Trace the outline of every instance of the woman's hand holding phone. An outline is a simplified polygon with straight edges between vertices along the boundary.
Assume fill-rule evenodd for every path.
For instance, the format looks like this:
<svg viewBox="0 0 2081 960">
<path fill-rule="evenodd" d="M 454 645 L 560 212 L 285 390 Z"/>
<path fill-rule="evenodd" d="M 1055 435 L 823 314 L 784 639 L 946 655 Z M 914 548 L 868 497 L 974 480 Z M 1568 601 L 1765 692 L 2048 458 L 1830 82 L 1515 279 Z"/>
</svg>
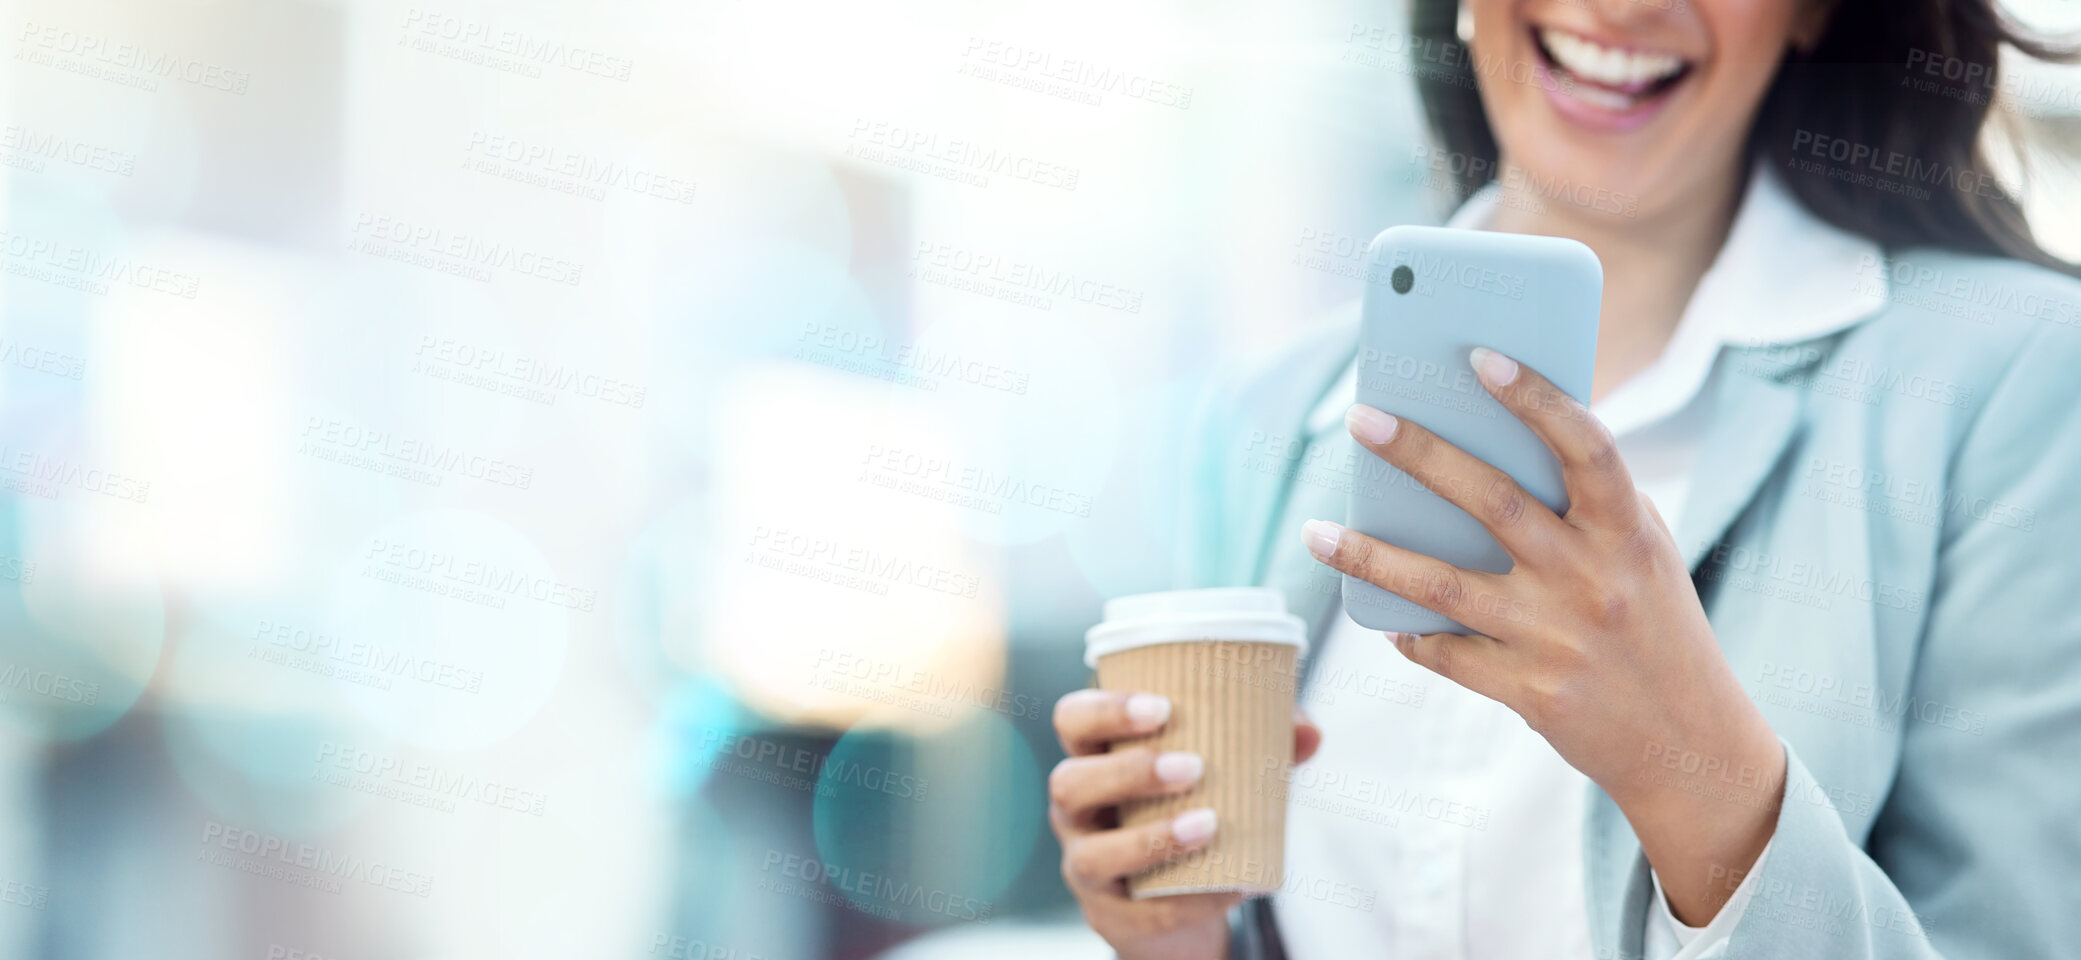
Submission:
<svg viewBox="0 0 2081 960">
<path fill-rule="evenodd" d="M 1723 657 L 1675 540 L 1650 501 L 1636 490 L 1611 433 L 1580 403 L 1540 375 L 1491 350 L 1475 350 L 1470 360 L 1483 387 L 1545 443 L 1561 464 L 1570 509 L 1558 516 L 1506 474 L 1416 425 L 1363 405 L 1353 407 L 1346 422 L 1358 443 L 1476 518 L 1513 559 L 1509 574 L 1466 570 L 1321 520 L 1307 523 L 1307 548 L 1323 562 L 1481 632 L 1477 634 L 1388 635 L 1407 658 L 1477 693 L 1506 704 L 1618 803 L 1634 828 L 1679 920 L 1703 926 L 1728 894 L 1708 877 L 1740 876 L 1755 861 L 1774 831 L 1785 771 L 1783 748 Z M 1702 763 L 1722 772 L 1742 771 L 1750 796 L 1730 797 L 1698 772 Z M 1672 755 L 1700 757 L 1687 773 L 1654 761 Z"/>
<path fill-rule="evenodd" d="M 1141 745 L 1111 749 L 1114 742 L 1147 736 L 1161 729 L 1169 717 L 1169 702 L 1160 696 L 1088 689 L 1067 693 L 1056 705 L 1053 722 L 1068 757 L 1059 763 L 1049 778 L 1049 819 L 1063 850 L 1062 874 L 1089 924 L 1125 960 L 1221 960 L 1227 955 L 1227 912 L 1243 900 L 1242 894 L 1197 894 L 1130 899 L 1125 878 L 1203 847 L 1219 828 L 1210 809 L 1191 810 L 1169 821 L 1132 829 L 1119 828 L 1117 807 L 1127 800 L 1184 791 L 1200 780 L 1204 761 L 1190 753 L 1159 754 Z M 1314 755 L 1321 732 L 1297 710 L 1294 757 L 1297 764 Z"/>
</svg>

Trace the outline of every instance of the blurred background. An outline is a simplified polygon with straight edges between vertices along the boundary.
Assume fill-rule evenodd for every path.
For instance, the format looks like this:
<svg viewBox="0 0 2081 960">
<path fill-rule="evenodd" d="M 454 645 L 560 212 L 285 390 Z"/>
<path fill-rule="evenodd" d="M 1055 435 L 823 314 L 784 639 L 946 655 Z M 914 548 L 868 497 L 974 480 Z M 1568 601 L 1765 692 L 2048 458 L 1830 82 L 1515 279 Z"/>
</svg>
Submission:
<svg viewBox="0 0 2081 960">
<path fill-rule="evenodd" d="M 0 792 L 0 956 L 62 958 L 819 958 L 1107 955 L 1075 922 L 1043 811 L 1054 698 L 1087 682 L 1080 639 L 1105 598 L 1171 584 L 1184 426 L 1209 388 L 1356 294 L 1363 246 L 1383 226 L 1443 218 L 1450 181 L 1428 166 L 1398 2 L 641 0 L 393 3 L 374 0 L 7 2 L 0 109 Z M 2005 114 L 2031 144 L 2081 144 L 2081 76 L 2031 65 L 2004 82 Z M 2081 196 L 2072 167 L 2030 156 L 2005 168 L 2055 252 L 2081 256 Z M 2039 27 L 2081 28 L 2075 3 L 2038 0 L 2011 9 Z"/>
</svg>

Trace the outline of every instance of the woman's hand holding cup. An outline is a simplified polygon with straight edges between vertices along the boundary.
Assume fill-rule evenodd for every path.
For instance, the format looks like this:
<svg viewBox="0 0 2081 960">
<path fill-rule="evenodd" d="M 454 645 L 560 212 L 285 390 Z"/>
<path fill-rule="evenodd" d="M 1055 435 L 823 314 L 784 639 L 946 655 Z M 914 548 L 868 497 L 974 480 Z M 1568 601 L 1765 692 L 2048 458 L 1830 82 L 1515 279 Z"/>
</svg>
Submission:
<svg viewBox="0 0 2081 960">
<path fill-rule="evenodd" d="M 1130 899 L 1126 878 L 1206 847 L 1220 827 L 1212 808 L 1192 808 L 1167 820 L 1120 828 L 1118 807 L 1125 801 L 1181 793 L 1199 783 L 1205 773 L 1203 757 L 1186 751 L 1160 752 L 1142 744 L 1110 749 L 1115 742 L 1148 738 L 1162 730 L 1171 717 L 1171 701 L 1150 693 L 1085 689 L 1066 694 L 1056 705 L 1054 725 L 1068 755 L 1050 775 L 1050 822 L 1063 849 L 1062 873 L 1090 926 L 1110 943 L 1123 960 L 1216 960 L 1225 956 L 1228 936 L 1226 912 L 1245 898 L 1241 893 L 1192 894 Z M 1295 710 L 1294 763 L 1305 761 L 1319 746 L 1321 731 Z"/>
</svg>

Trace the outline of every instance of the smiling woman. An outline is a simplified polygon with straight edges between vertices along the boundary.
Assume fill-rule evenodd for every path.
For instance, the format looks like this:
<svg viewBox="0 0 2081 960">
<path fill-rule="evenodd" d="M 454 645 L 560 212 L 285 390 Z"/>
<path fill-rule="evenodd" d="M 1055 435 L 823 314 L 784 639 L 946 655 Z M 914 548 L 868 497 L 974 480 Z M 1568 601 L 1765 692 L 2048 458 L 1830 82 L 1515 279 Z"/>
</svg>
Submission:
<svg viewBox="0 0 2081 960">
<path fill-rule="evenodd" d="M 1427 51 L 1417 82 L 1440 143 L 1431 166 L 1454 174 L 1464 201 L 1449 227 L 1574 238 L 1595 251 L 1606 276 L 1588 403 L 1556 390 L 1541 371 L 1478 345 L 1466 359 L 1482 390 L 1541 439 L 1560 465 L 1569 507 L 1556 514 L 1502 472 L 1412 421 L 1354 403 L 1356 323 L 1341 317 L 1243 384 L 1223 387 L 1205 419 L 1190 518 L 1192 586 L 1273 585 L 1310 627 L 1308 709 L 1294 748 L 1316 773 L 1296 779 L 1288 807 L 1287 870 L 1378 894 L 1364 911 L 1288 889 L 1233 911 L 1226 956 L 1505 958 L 2054 956 L 2081 940 L 2081 921 L 2059 893 L 2081 869 L 2080 784 L 2061 765 L 2081 750 L 2081 607 L 2072 602 L 2081 487 L 2081 329 L 2060 320 L 2081 297 L 2075 269 L 2042 250 L 1979 146 L 1992 104 L 1919 81 L 1928 63 L 1965 63 L 1993 91 L 2002 46 L 2048 57 L 2064 53 L 2008 27 L 1991 0 L 1577 0 L 1416 0 L 1412 48 Z M 1170 707 L 1135 691 L 1084 691 L 1063 700 L 1056 724 L 1072 756 L 1051 779 L 1066 876 L 1090 923 L 1128 960 L 1221 957 L 1230 896 L 1128 901 L 1122 878 L 1203 846 L 1225 826 L 1179 816 L 1163 836 L 1132 844 L 1111 826 L 1120 801 L 1194 790 L 1199 761 L 1098 748 L 1163 727 Z M 1468 570 L 1318 518 L 1346 513 L 1343 488 L 1238 470 L 1229 452 L 1264 436 L 1303 438 L 1291 462 L 1369 464 L 1401 473 L 1475 518 L 1510 558 L 1503 574 Z M 1467 627 L 1469 633 L 1380 636 L 1343 615 L 1337 576 L 1358 577 Z M 1311 694 L 1347 676 L 1423 691 L 1414 702 Z M 1423 813 L 1441 805 L 1480 811 L 1478 828 Z"/>
<path fill-rule="evenodd" d="M 1439 58 L 1415 79 L 1431 125 L 1446 149 L 1471 161 L 1457 170 L 1462 198 L 1488 181 L 1500 151 L 1548 178 L 1585 180 L 1683 201 L 1681 189 L 1646 191 L 1650 173 L 1678 188 L 1696 184 L 1730 161 L 1800 171 L 1800 160 L 1852 159 L 1929 187 L 1926 204 L 1899 204 L 1874 182 L 1830 170 L 1785 178 L 1787 188 L 1816 216 L 1842 229 L 1880 239 L 1885 246 L 1929 245 L 2010 257 L 2072 274 L 2075 267 L 2048 254 L 2034 242 L 2015 198 L 1999 185 L 1980 137 L 2003 93 L 2023 89 L 2005 81 L 2000 52 L 2004 46 L 2039 60 L 2074 62 L 2081 45 L 2034 36 L 2006 18 L 1992 0 L 1945 4 L 1932 0 L 1779 0 L 1750 7 L 1708 2 L 1563 2 L 1493 3 L 1482 0 L 1412 0 L 1411 34 L 1425 44 L 1468 44 L 1472 55 Z M 1569 126 L 1605 133 L 1636 129 L 1667 109 L 1679 115 L 1623 145 L 1635 151 L 1659 143 L 1628 169 L 1601 152 L 1620 143 L 1568 134 Z M 1660 78 L 1634 88 L 1635 69 Z M 1526 109 L 1539 99 L 1550 103 L 1551 113 Z M 1698 88 L 1690 106 L 1676 102 Z"/>
</svg>

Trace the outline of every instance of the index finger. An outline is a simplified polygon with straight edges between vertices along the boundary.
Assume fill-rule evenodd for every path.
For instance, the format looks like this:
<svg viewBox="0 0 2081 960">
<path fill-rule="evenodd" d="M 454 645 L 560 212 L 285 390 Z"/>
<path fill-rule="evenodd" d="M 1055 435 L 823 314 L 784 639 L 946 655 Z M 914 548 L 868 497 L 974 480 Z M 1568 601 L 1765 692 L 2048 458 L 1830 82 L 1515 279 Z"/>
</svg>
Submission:
<svg viewBox="0 0 2081 960">
<path fill-rule="evenodd" d="M 1112 741 L 1155 733 L 1169 719 L 1171 707 L 1169 699 L 1154 694 L 1093 689 L 1082 689 L 1066 694 L 1056 704 L 1053 721 L 1063 747 L 1070 756 L 1083 756 L 1105 752 Z"/>
<path fill-rule="evenodd" d="M 1560 462 L 1572 514 L 1578 511 L 1595 516 L 1631 505 L 1635 501 L 1632 481 L 1611 432 L 1583 404 L 1538 373 L 1491 349 L 1475 348 L 1468 360 L 1486 389 L 1546 444 Z"/>
</svg>

